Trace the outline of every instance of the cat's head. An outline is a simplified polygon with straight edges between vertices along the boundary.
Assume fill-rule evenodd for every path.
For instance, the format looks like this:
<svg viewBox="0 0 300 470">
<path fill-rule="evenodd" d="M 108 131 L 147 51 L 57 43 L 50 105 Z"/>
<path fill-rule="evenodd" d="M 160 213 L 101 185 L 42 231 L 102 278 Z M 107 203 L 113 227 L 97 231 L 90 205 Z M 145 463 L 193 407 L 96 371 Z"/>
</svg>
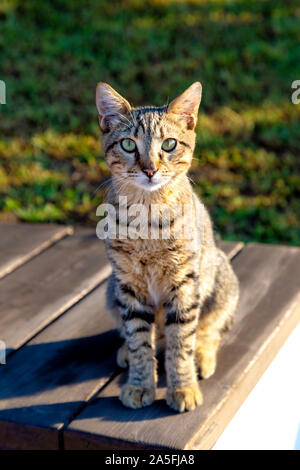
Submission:
<svg viewBox="0 0 300 470">
<path fill-rule="evenodd" d="M 107 163 L 115 179 L 120 183 L 125 182 L 148 191 L 154 191 L 164 186 L 170 182 L 174 183 L 187 172 L 191 164 L 195 143 L 195 129 L 202 88 L 199 82 L 194 83 L 168 105 L 161 107 L 141 107 L 133 108 L 126 99 L 121 96 L 107 84 L 100 82 L 97 87 L 96 94 L 96 102 L 99 115 L 99 122 L 102 133 L 101 139 Z"/>
</svg>

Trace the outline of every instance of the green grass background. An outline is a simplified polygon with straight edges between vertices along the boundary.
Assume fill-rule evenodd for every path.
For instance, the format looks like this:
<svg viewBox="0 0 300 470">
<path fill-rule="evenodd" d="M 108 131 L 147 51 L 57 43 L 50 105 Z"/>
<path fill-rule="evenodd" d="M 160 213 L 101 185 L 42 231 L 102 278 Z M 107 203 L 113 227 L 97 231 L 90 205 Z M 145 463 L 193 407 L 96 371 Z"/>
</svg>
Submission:
<svg viewBox="0 0 300 470">
<path fill-rule="evenodd" d="M 162 105 L 180 93 L 195 80 L 201 80 L 203 87 L 203 97 L 197 128 L 197 145 L 191 175 L 196 190 L 210 209 L 216 230 L 226 239 L 298 245 L 300 241 L 300 106 L 291 103 L 291 83 L 300 77 L 300 5 L 298 0 L 247 1 L 243 0 L 93 0 L 0 0 L 0 78 L 7 83 L 7 104 L 0 107 L 0 220 L 17 220 L 29 222 L 51 222 L 96 225 L 96 206 L 103 200 L 103 192 L 96 187 L 109 176 L 100 145 L 94 97 L 96 83 L 100 80 L 107 81 L 135 105 L 147 104 Z"/>
</svg>

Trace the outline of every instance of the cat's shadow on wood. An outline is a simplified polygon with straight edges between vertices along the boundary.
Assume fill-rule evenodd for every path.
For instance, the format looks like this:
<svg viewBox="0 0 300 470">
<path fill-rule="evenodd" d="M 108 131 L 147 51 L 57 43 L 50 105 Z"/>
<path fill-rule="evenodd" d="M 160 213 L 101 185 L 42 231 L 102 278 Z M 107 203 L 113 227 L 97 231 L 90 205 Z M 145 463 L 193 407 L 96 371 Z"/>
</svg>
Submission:
<svg viewBox="0 0 300 470">
<path fill-rule="evenodd" d="M 17 352 L 7 359 L 7 364 L 0 367 L 0 399 L 6 401 L 6 409 L 0 411 L 0 421 L 27 422 L 38 425 L 40 416 L 43 415 L 43 425 L 52 426 L 60 419 L 65 422 L 65 416 L 77 414 L 77 411 L 83 408 L 84 402 L 79 400 L 51 403 L 54 388 L 70 386 L 95 379 L 99 381 L 103 378 L 108 380 L 114 373 L 116 377 L 107 388 L 108 391 L 112 389 L 111 397 L 101 391 L 101 398 L 96 398 L 88 404 L 89 417 L 109 421 L 137 421 L 149 419 L 155 419 L 156 412 L 148 411 L 153 407 L 158 408 L 157 417 L 167 416 L 175 413 L 167 407 L 164 399 L 158 398 L 151 407 L 135 410 L 125 408 L 118 399 L 120 387 L 126 380 L 128 371 L 120 369 L 116 366 L 116 353 L 121 344 L 121 340 L 114 329 L 101 334 L 68 340 L 28 345 L 22 346 L 22 354 Z M 163 358 L 160 354 L 159 359 L 159 390 L 165 387 L 165 380 Z M 35 397 L 41 393 L 46 401 L 49 393 L 49 403 L 34 405 Z M 92 406 L 100 401 L 102 406 Z M 81 414 L 75 418 L 81 420 Z"/>
</svg>

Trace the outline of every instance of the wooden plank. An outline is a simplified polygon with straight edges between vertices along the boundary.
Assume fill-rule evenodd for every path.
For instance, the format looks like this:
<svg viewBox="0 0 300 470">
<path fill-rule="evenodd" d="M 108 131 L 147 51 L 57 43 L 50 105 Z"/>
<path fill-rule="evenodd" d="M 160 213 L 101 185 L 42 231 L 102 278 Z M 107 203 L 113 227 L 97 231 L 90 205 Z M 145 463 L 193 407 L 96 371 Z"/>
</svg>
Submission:
<svg viewBox="0 0 300 470">
<path fill-rule="evenodd" d="M 106 383 L 116 369 L 115 358 L 116 349 L 120 344 L 113 319 L 105 310 L 105 296 L 106 282 L 105 282 L 35 337 L 12 356 L 7 364 L 0 368 L 0 448 L 13 449 L 57 449 L 59 445 L 59 429 L 75 415 L 89 397 Z"/>
<path fill-rule="evenodd" d="M 25 424 L 21 426 L 11 422 L 2 423 L 0 420 L 1 425 L 0 432 L 0 450 L 45 450 L 58 450 L 57 437 L 50 429 L 34 427 Z"/>
<path fill-rule="evenodd" d="M 65 236 L 73 233 L 72 227 L 61 226 L 57 225 L 36 224 L 6 223 L 0 222 L 0 279 L 56 242 Z"/>
<path fill-rule="evenodd" d="M 79 300 L 104 279 L 109 275 L 111 268 L 107 261 L 104 245 L 95 235 L 93 231 L 85 229 L 79 229 L 75 235 L 64 239 L 39 255 L 0 281 L 0 339 L 5 342 L 8 354 L 25 343 L 35 334 Z"/>
<path fill-rule="evenodd" d="M 125 381 L 125 373 L 112 381 L 70 424 L 64 432 L 65 449 L 139 449 L 143 448 L 186 449 L 210 449 L 227 424 L 264 371 L 280 347 L 299 320 L 300 314 L 299 280 L 300 276 L 300 250 L 292 247 L 277 247 L 249 244 L 233 261 L 233 266 L 239 278 L 241 287 L 241 298 L 234 326 L 221 350 L 216 373 L 209 379 L 201 382 L 204 399 L 204 404 L 193 412 L 181 414 L 177 414 L 167 407 L 164 399 L 165 393 L 164 379 L 161 380 L 156 401 L 152 406 L 137 410 L 125 409 L 118 399 L 121 384 Z"/>
</svg>

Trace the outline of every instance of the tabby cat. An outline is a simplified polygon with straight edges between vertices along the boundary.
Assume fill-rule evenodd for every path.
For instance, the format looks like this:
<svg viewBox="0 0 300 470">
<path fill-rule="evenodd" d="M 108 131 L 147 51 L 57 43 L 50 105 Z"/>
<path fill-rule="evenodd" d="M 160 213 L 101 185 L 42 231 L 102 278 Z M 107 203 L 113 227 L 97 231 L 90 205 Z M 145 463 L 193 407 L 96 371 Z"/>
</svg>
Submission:
<svg viewBox="0 0 300 470">
<path fill-rule="evenodd" d="M 102 82 L 97 85 L 96 98 L 100 127 L 102 131 L 101 139 L 106 160 L 112 175 L 107 201 L 116 208 L 116 225 L 125 227 L 119 216 L 119 197 L 126 201 L 129 217 L 125 223 L 128 227 L 133 220 L 129 213 L 130 209 L 140 203 L 149 210 L 150 217 L 152 204 L 159 208 L 159 230 L 163 231 L 165 222 L 169 223 L 169 237 L 116 236 L 106 239 L 107 251 L 113 270 L 108 284 L 107 295 L 108 306 L 117 313 L 121 334 L 125 340 L 117 355 L 117 361 L 120 367 L 129 367 L 128 380 L 121 390 L 120 400 L 126 407 L 137 408 L 149 405 L 154 401 L 157 380 L 156 365 L 157 351 L 164 347 L 167 382 L 167 404 L 180 412 L 191 410 L 202 403 L 202 395 L 198 381 L 198 372 L 205 379 L 215 373 L 217 352 L 223 332 L 230 327 L 239 297 L 238 281 L 225 254 L 215 244 L 211 221 L 207 211 L 192 189 L 187 174 L 192 161 L 196 135 L 194 131 L 203 88 L 199 82 L 194 83 L 169 104 L 161 107 L 133 107 L 109 85 Z M 182 208 L 188 206 L 192 208 L 189 226 L 192 236 L 175 236 L 184 217 Z M 170 208 L 171 217 L 165 217 L 164 209 Z M 149 217 L 143 228 L 152 222 Z"/>
</svg>

